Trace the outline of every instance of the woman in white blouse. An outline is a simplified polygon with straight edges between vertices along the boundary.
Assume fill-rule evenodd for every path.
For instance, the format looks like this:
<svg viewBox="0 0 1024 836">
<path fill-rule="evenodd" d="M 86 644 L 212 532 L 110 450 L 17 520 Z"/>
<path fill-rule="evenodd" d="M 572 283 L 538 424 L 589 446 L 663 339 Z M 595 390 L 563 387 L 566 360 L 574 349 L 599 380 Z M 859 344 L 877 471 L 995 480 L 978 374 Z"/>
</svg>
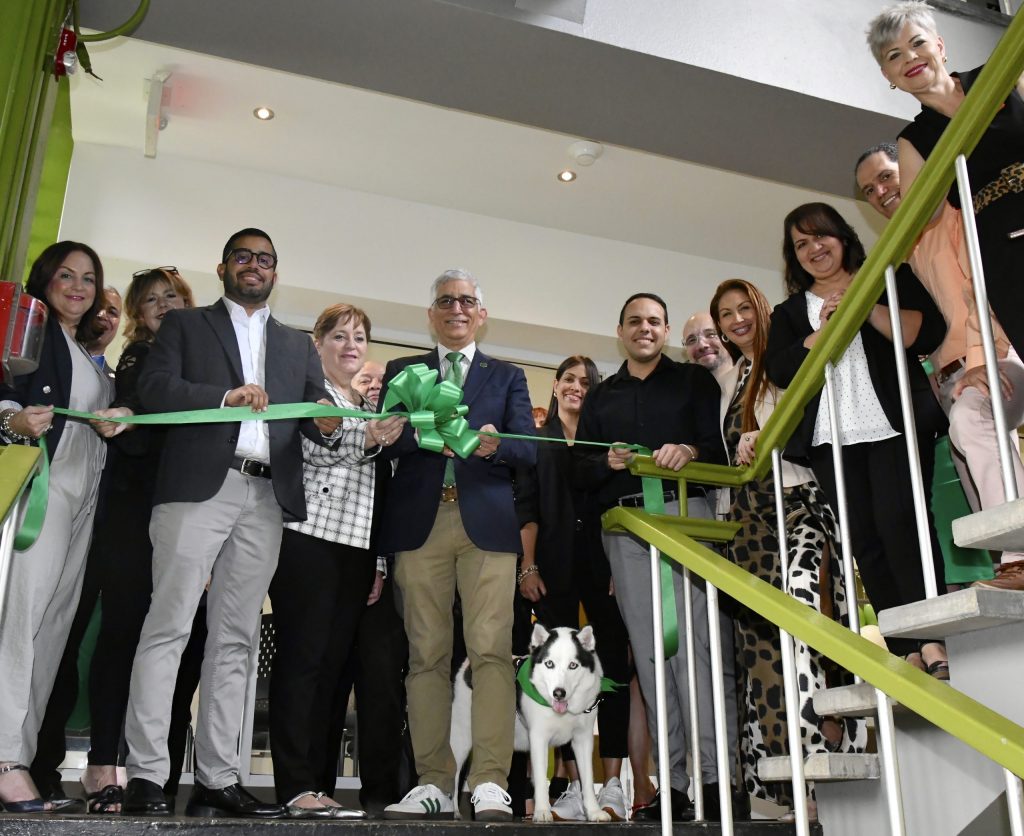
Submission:
<svg viewBox="0 0 1024 836">
<path fill-rule="evenodd" d="M 835 367 L 836 396 L 848 502 L 850 546 L 871 604 L 878 611 L 925 598 L 925 591 L 903 427 L 888 307 L 883 295 Z M 783 250 L 789 299 L 774 308 L 765 359 L 768 377 L 777 387 L 788 387 L 830 316 L 836 311 L 866 257 L 855 230 L 829 204 L 811 203 L 796 208 L 785 218 Z M 937 307 L 911 272 L 897 273 L 904 346 L 907 356 L 924 485 L 929 495 L 932 478 L 934 437 L 943 427 L 943 417 L 917 357 L 930 353 L 942 340 L 946 326 Z M 809 402 L 802 422 L 787 445 L 786 458 L 810 465 L 831 506 L 838 509 L 827 402 L 817 396 Z M 941 679 L 949 679 L 945 650 L 939 643 L 890 638 L 888 648 Z M 928 509 L 933 562 L 940 591 L 944 589 L 944 567 Z"/>
<path fill-rule="evenodd" d="M 397 439 L 406 418 L 394 417 L 372 421 L 345 417 L 340 441 L 334 449 L 303 441 L 303 473 L 307 510 L 307 521 L 285 525 L 278 568 L 270 587 L 276 645 L 269 696 L 271 747 L 278 800 L 294 818 L 362 818 L 364 813 L 339 806 L 330 795 L 332 787 L 318 787 L 326 752 L 327 731 L 342 670 L 353 648 L 358 622 L 374 584 L 377 565 L 376 552 L 371 548 L 378 474 L 375 457 L 382 446 Z M 322 359 L 327 390 L 338 407 L 375 410 L 351 384 L 364 362 L 370 334 L 370 321 L 363 310 L 341 302 L 324 309 L 314 327 L 313 338 Z"/>
</svg>

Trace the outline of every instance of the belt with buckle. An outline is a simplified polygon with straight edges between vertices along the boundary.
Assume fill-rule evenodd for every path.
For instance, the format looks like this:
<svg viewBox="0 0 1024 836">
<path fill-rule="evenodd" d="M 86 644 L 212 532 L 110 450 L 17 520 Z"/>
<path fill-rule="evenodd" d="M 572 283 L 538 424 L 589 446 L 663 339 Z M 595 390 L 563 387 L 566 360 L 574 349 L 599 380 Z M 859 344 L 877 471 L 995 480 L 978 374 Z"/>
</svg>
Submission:
<svg viewBox="0 0 1024 836">
<path fill-rule="evenodd" d="M 238 471 L 247 476 L 265 478 L 271 478 L 271 467 L 255 459 L 234 457 L 230 467 Z"/>
<path fill-rule="evenodd" d="M 445 503 L 457 502 L 458 498 L 458 491 L 456 485 L 442 487 L 440 502 Z"/>
<path fill-rule="evenodd" d="M 973 197 L 973 206 L 976 215 L 986 207 L 1003 196 L 1012 192 L 1017 193 L 1024 191 L 1024 163 L 1018 162 L 1001 169 L 1000 176 L 979 190 Z"/>
<path fill-rule="evenodd" d="M 643 494 L 637 494 L 619 498 L 617 502 L 619 506 L 624 507 L 643 508 L 644 504 L 644 498 Z M 677 500 L 677 493 L 674 491 L 664 491 L 662 497 L 664 502 L 671 502 Z"/>
<path fill-rule="evenodd" d="M 956 373 L 966 366 L 966 357 L 961 357 L 950 362 L 936 373 L 936 383 L 941 386 Z"/>
</svg>

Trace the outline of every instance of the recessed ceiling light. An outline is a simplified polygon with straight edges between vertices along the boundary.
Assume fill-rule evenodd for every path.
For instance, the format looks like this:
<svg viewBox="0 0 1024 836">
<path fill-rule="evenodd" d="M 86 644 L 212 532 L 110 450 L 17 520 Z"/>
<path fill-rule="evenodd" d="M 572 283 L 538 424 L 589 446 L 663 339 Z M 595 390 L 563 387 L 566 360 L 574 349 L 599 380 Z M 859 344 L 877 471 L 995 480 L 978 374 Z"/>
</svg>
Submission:
<svg viewBox="0 0 1024 836">
<path fill-rule="evenodd" d="M 268 121 L 274 118 L 275 114 L 273 110 L 265 106 L 254 108 L 253 115 L 258 119 L 264 121 Z"/>
<path fill-rule="evenodd" d="M 560 182 L 567 183 L 574 181 L 577 177 L 576 173 L 567 169 L 562 171 L 557 174 L 557 178 Z"/>
</svg>

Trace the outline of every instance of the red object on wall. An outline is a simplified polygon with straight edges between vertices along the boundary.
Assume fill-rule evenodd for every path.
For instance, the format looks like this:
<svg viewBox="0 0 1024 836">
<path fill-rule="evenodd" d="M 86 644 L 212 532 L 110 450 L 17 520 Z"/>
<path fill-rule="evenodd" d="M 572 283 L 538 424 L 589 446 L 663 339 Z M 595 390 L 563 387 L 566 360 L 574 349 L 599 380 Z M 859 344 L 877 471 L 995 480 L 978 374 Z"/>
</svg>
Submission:
<svg viewBox="0 0 1024 836">
<path fill-rule="evenodd" d="M 55 53 L 54 64 L 54 73 L 57 78 L 74 73 L 77 68 L 78 60 L 76 53 L 77 37 L 73 30 L 65 26 L 61 31 Z"/>
<path fill-rule="evenodd" d="M 48 310 L 45 304 L 26 293 L 18 283 L 0 281 L 0 362 L 4 379 L 10 382 L 13 376 L 30 373 L 37 368 L 45 331 Z"/>
</svg>

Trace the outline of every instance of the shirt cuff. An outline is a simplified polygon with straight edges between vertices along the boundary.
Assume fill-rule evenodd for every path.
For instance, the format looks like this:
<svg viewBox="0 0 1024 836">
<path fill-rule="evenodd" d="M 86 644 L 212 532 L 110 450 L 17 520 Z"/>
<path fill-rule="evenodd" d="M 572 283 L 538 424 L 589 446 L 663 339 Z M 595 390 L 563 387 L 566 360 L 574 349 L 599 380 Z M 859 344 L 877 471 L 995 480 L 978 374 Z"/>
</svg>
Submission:
<svg viewBox="0 0 1024 836">
<path fill-rule="evenodd" d="M 376 559 L 376 571 L 379 572 L 385 579 L 388 575 L 387 560 L 384 556 L 378 556 Z"/>
</svg>

